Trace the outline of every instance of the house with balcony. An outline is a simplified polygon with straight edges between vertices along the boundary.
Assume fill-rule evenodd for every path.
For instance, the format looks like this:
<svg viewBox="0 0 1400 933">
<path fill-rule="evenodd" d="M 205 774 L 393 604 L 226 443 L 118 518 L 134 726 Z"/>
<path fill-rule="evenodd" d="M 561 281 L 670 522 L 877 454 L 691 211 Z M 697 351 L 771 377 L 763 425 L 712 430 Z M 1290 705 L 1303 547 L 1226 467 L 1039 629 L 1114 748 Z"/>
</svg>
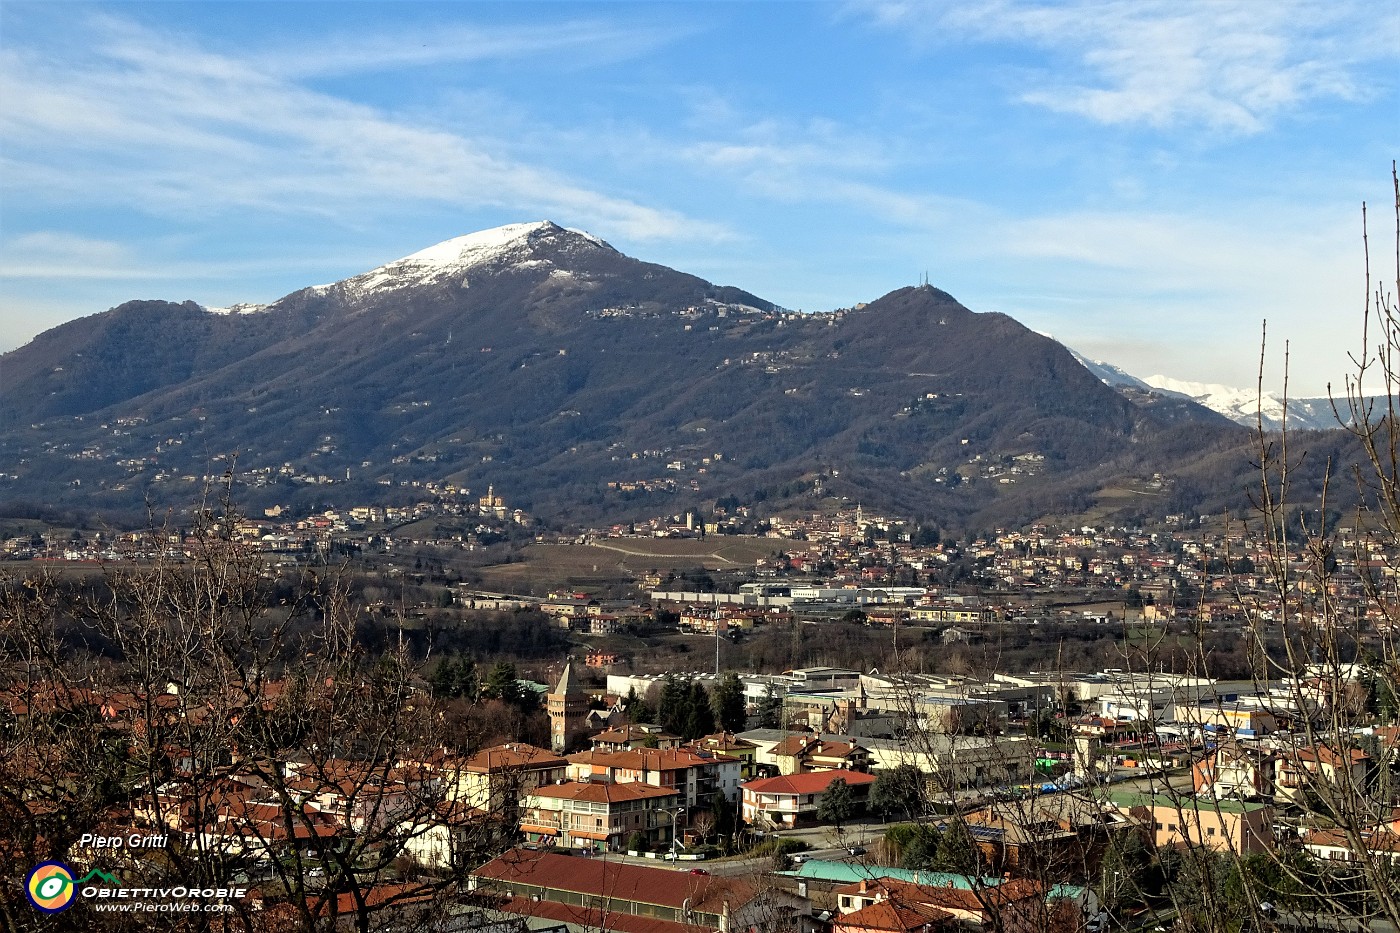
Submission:
<svg viewBox="0 0 1400 933">
<path fill-rule="evenodd" d="M 1277 800 L 1302 801 L 1308 789 L 1321 790 L 1325 793 L 1349 794 L 1362 792 L 1368 786 L 1368 777 L 1372 761 L 1369 755 L 1359 748 L 1340 749 L 1324 743 L 1283 750 L 1275 762 L 1274 786 Z"/>
<path fill-rule="evenodd" d="M 872 775 L 849 770 L 824 770 L 749 781 L 742 785 L 742 817 L 748 824 L 763 828 L 791 828 L 801 825 L 811 825 L 819 822 L 817 814 L 823 796 L 835 781 L 843 780 L 852 791 L 857 802 L 863 803 L 876 779 Z"/>
<path fill-rule="evenodd" d="M 515 742 L 484 748 L 468 759 L 446 759 L 440 768 L 447 784 L 444 797 L 450 802 L 492 812 L 514 805 L 525 794 L 539 787 L 565 779 L 568 763 L 566 759 L 547 750 L 525 743 Z"/>
<path fill-rule="evenodd" d="M 622 851 L 634 833 L 641 833 L 650 845 L 670 840 L 677 821 L 683 824 L 676 790 L 638 782 L 624 783 L 570 781 L 538 788 L 523 798 L 519 827 L 528 841 L 549 845 L 597 851 Z"/>
<path fill-rule="evenodd" d="M 683 743 L 680 737 L 666 732 L 660 725 L 644 723 L 625 723 L 594 734 L 591 739 L 592 750 L 604 752 L 616 752 L 642 748 L 652 748 L 667 749 L 677 747 Z"/>
<path fill-rule="evenodd" d="M 1271 750 L 1255 747 L 1245 746 L 1233 741 L 1226 741 L 1207 753 L 1207 757 L 1195 762 L 1192 769 L 1195 794 L 1219 798 L 1257 799 L 1273 796 L 1276 759 Z"/>
<path fill-rule="evenodd" d="M 713 796 L 718 792 L 732 803 L 738 803 L 742 763 L 739 759 L 692 747 L 661 749 L 645 747 L 613 752 L 589 751 L 569 756 L 569 775 L 572 779 L 626 783 L 638 782 L 676 791 L 680 805 L 689 808 L 708 807 Z"/>
<path fill-rule="evenodd" d="M 792 734 L 777 744 L 770 753 L 776 763 L 780 774 L 788 775 L 816 771 L 839 770 L 864 771 L 870 770 L 871 756 L 869 750 L 852 740 L 842 740 L 805 733 Z"/>
<path fill-rule="evenodd" d="M 913 923 L 919 915 L 926 916 L 929 930 L 990 929 L 1028 933 L 1047 929 L 1046 920 L 1058 899 L 1048 900 L 1045 886 L 1029 879 L 1013 879 L 982 887 L 928 884 L 884 877 L 876 879 L 866 879 L 836 888 L 838 916 L 834 921 L 833 930 L 882 930 L 898 928 L 876 925 L 891 921 Z M 870 912 L 881 904 L 896 909 L 884 912 Z M 1070 913 L 1078 916 L 1079 910 L 1071 903 Z M 911 933 L 922 926 L 904 927 Z"/>
<path fill-rule="evenodd" d="M 733 733 L 720 732 L 708 735 L 689 743 L 689 747 L 702 752 L 727 756 L 739 760 L 741 779 L 748 780 L 756 775 L 756 764 L 757 744 L 746 740 Z"/>
<path fill-rule="evenodd" d="M 1360 861 L 1362 856 L 1359 850 L 1363 845 L 1372 861 L 1387 860 L 1400 869 L 1400 834 L 1383 825 L 1359 832 L 1359 847 L 1342 829 L 1319 829 L 1306 834 L 1302 840 L 1302 847 L 1320 861 L 1330 863 Z"/>
</svg>

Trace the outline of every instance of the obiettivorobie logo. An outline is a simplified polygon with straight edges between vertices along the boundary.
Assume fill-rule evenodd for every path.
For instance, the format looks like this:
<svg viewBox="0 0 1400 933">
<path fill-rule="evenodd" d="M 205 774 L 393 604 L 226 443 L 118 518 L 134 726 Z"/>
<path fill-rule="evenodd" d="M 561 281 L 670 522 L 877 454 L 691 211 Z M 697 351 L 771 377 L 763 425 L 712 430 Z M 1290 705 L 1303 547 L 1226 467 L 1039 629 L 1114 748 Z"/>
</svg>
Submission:
<svg viewBox="0 0 1400 933">
<path fill-rule="evenodd" d="M 221 912 L 233 909 L 228 900 L 246 897 L 248 889 L 240 887 L 216 887 L 206 888 L 183 886 L 161 887 L 129 887 L 113 875 L 94 869 L 76 880 L 70 867 L 61 862 L 50 861 L 37 864 L 26 877 L 25 887 L 26 895 L 35 909 L 48 914 L 58 913 L 71 907 L 79 896 L 91 901 L 93 909 L 101 911 L 184 912 Z"/>
<path fill-rule="evenodd" d="M 72 906 L 78 887 L 98 878 L 106 884 L 116 885 L 120 883 L 116 878 L 95 868 L 80 879 L 74 879 L 71 868 L 61 862 L 52 861 L 37 864 L 26 877 L 26 893 L 32 905 L 44 913 L 58 913 Z"/>
</svg>

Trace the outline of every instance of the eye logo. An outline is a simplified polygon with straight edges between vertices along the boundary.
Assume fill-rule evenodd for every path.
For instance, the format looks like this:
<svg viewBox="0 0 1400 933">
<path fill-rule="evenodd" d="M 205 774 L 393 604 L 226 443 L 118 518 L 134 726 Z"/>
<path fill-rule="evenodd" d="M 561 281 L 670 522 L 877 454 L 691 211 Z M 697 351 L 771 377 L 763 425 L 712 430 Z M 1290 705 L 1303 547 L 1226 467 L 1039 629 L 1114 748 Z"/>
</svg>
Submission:
<svg viewBox="0 0 1400 933">
<path fill-rule="evenodd" d="M 37 910 L 47 913 L 58 913 L 71 906 L 75 895 L 74 879 L 69 867 L 60 862 L 44 862 L 34 867 L 26 878 L 26 894 L 31 903 Z"/>
</svg>

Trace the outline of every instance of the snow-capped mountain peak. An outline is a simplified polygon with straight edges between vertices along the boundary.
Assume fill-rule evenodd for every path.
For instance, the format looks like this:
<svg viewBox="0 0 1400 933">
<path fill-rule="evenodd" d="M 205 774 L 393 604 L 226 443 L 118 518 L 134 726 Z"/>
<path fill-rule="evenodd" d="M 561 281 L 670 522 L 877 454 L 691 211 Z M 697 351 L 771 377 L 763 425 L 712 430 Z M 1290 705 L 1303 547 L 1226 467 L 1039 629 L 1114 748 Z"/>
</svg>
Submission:
<svg viewBox="0 0 1400 933">
<path fill-rule="evenodd" d="M 1112 387 L 1158 392 L 1166 395 L 1189 399 L 1242 425 L 1254 428 L 1261 423 L 1266 431 L 1276 431 L 1284 426 L 1286 413 L 1288 427 L 1295 429 L 1331 429 L 1339 426 L 1337 415 L 1328 399 L 1290 399 L 1286 402 L 1273 392 L 1266 391 L 1261 394 L 1254 388 L 1243 389 L 1224 385 L 1183 381 L 1159 374 L 1138 378 L 1105 361 L 1093 360 L 1067 346 L 1075 358 L 1104 383 Z"/>
<path fill-rule="evenodd" d="M 465 276 L 472 270 L 490 267 L 514 266 L 524 268 L 553 264 L 547 254 L 557 252 L 565 253 L 597 249 L 615 252 L 605 241 L 583 231 L 565 228 L 547 220 L 538 222 L 510 224 L 469 234 L 444 241 L 347 280 L 342 284 L 361 292 L 421 285 L 456 278 L 464 285 L 469 284 Z"/>
<path fill-rule="evenodd" d="M 1246 389 L 1211 383 L 1199 383 L 1175 379 L 1161 374 L 1146 376 L 1142 381 L 1154 389 L 1189 397 L 1201 404 L 1242 424 L 1254 425 L 1261 417 L 1267 429 L 1275 429 L 1281 425 L 1285 414 L 1284 401 L 1270 391 L 1260 392 L 1256 389 Z M 1290 411 L 1290 420 L 1298 416 L 1298 412 Z"/>
<path fill-rule="evenodd" d="M 464 268 L 516 257 L 520 252 L 528 251 L 535 242 L 544 239 L 558 239 L 562 234 L 566 240 L 580 237 L 589 244 L 606 249 L 612 249 L 604 241 L 585 232 L 560 227 L 549 220 L 530 223 L 510 224 L 476 232 L 444 241 L 391 263 L 384 268 L 412 265 L 423 267 L 447 267 Z"/>
<path fill-rule="evenodd" d="M 1072 348 L 1066 347 L 1076 360 L 1104 383 L 1109 386 L 1114 388 L 1125 386 L 1145 390 L 1150 388 L 1147 383 L 1113 364 L 1100 360 L 1092 360 Z"/>
<path fill-rule="evenodd" d="M 225 307 L 203 307 L 206 312 L 219 315 L 239 315 L 259 313 L 267 310 L 270 306 L 266 304 L 241 302 Z"/>
</svg>

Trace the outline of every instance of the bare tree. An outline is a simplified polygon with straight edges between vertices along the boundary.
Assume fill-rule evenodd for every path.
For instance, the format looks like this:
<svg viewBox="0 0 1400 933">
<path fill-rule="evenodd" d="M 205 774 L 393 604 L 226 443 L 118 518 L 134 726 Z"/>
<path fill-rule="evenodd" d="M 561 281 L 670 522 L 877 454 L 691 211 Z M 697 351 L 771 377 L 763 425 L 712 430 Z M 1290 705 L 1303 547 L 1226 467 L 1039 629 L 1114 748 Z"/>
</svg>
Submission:
<svg viewBox="0 0 1400 933">
<path fill-rule="evenodd" d="M 0 803 L 15 843 L 3 847 L 5 877 L 22 879 L 29 866 L 49 858 L 109 870 L 133 884 L 255 888 L 259 900 L 238 899 L 227 913 L 187 915 L 178 923 L 218 929 L 372 929 L 385 917 L 432 913 L 471 868 L 512 842 L 515 830 L 508 813 L 476 810 L 460 792 L 460 760 L 440 746 L 441 706 L 429 696 L 403 641 L 374 656 L 364 650 L 355 633 L 361 615 L 333 574 L 277 579 L 256 553 L 233 540 L 234 511 L 202 511 L 193 531 L 183 536 L 161 527 L 135 545 L 143 559 L 112 566 L 92 580 L 63 580 L 41 573 L 0 585 L 6 721 L 0 733 Z M 138 857 L 91 847 L 90 839 L 116 830 L 165 836 L 164 845 Z M 9 884 L 1 909 L 13 929 L 35 917 L 26 903 L 11 901 Z M 131 915 L 149 925 L 151 914 Z"/>
</svg>

